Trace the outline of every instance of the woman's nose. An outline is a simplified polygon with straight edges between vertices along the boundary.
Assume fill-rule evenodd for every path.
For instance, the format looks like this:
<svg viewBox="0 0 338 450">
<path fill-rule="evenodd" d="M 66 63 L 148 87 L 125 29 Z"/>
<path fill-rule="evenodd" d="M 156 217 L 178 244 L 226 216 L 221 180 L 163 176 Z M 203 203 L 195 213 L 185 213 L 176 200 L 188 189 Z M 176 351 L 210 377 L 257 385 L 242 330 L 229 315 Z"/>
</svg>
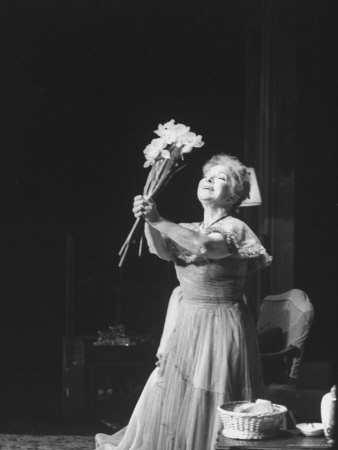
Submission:
<svg viewBox="0 0 338 450">
<path fill-rule="evenodd" d="M 209 182 L 213 182 L 214 181 L 213 177 L 206 177 L 206 181 Z"/>
</svg>

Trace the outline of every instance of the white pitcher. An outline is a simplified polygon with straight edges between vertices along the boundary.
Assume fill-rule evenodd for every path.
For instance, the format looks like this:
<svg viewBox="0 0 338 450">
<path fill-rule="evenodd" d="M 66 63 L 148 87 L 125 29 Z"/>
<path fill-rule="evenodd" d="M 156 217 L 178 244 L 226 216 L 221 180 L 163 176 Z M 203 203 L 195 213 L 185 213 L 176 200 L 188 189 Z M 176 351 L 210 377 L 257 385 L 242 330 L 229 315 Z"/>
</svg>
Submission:
<svg viewBox="0 0 338 450">
<path fill-rule="evenodd" d="M 335 419 L 336 397 L 336 385 L 334 385 L 328 393 L 323 396 L 321 403 L 321 417 L 325 436 L 329 443 L 333 443 L 334 436 L 335 430 Z"/>
</svg>

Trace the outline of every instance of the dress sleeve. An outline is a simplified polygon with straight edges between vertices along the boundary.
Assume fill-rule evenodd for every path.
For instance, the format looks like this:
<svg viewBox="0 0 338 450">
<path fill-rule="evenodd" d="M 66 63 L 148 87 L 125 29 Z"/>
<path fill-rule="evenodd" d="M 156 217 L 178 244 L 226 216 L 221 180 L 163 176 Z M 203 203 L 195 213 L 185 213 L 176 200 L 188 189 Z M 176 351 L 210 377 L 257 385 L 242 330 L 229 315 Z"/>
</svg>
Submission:
<svg viewBox="0 0 338 450">
<path fill-rule="evenodd" d="M 166 246 L 172 250 L 174 254 L 175 255 L 188 253 L 191 254 L 188 251 L 179 245 L 165 234 L 161 233 L 162 238 L 166 244 Z M 191 230 L 196 230 L 196 223 L 178 223 L 178 225 Z"/>
<path fill-rule="evenodd" d="M 168 248 L 170 248 L 174 256 L 174 260 L 176 264 L 181 265 L 186 265 L 192 263 L 198 265 L 202 264 L 206 264 L 208 260 L 205 256 L 201 255 L 197 255 L 192 253 L 188 250 L 166 236 L 166 235 L 162 234 L 162 237 L 166 244 Z M 183 227 L 194 231 L 198 231 L 200 225 L 196 222 L 192 223 L 179 223 L 179 225 Z"/>
<path fill-rule="evenodd" d="M 238 219 L 233 218 L 231 219 L 220 223 L 214 226 L 210 227 L 207 231 L 208 234 L 216 232 L 222 234 L 227 243 L 233 258 L 249 259 L 249 266 L 248 272 L 252 272 L 264 268 L 270 265 L 272 261 L 272 257 L 267 252 L 254 232 L 243 222 Z"/>
</svg>

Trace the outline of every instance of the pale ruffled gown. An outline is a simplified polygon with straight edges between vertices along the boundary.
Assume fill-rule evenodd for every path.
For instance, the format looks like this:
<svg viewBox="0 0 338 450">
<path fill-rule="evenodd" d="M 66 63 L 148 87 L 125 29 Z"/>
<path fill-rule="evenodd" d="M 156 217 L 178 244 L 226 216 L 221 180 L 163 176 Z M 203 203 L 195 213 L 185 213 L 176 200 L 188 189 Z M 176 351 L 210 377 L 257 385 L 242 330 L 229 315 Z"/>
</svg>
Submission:
<svg viewBox="0 0 338 450">
<path fill-rule="evenodd" d="M 249 400 L 264 396 L 256 332 L 249 310 L 242 300 L 245 280 L 248 271 L 267 266 L 271 260 L 256 236 L 247 225 L 238 219 L 229 216 L 210 228 L 204 229 L 197 223 L 180 225 L 207 233 L 217 232 L 224 236 L 232 253 L 230 257 L 214 260 L 192 254 L 169 241 L 175 252 L 175 266 L 180 285 L 174 291 L 170 301 L 164 330 L 159 351 L 163 356 L 162 370 L 157 368 L 150 375 L 133 413 L 122 440 L 117 446 L 113 444 L 114 437 L 100 434 L 96 436 L 97 450 L 210 450 L 215 448 L 216 438 L 222 427 L 216 408 L 227 401 Z"/>
</svg>

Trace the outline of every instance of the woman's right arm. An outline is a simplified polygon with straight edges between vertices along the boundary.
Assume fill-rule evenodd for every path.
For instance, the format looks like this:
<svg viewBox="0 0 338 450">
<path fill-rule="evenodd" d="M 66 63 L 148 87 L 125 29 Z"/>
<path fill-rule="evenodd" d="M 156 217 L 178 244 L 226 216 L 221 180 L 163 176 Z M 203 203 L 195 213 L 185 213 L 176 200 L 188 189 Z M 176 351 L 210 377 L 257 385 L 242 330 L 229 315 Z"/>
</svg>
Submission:
<svg viewBox="0 0 338 450">
<path fill-rule="evenodd" d="M 164 240 L 160 232 L 151 226 L 146 222 L 145 223 L 144 231 L 150 252 L 155 254 L 161 258 L 170 261 L 174 259 L 173 251 L 169 248 L 167 244 Z"/>
<path fill-rule="evenodd" d="M 138 218 L 143 217 L 145 220 L 145 225 L 144 230 L 150 252 L 155 254 L 162 259 L 170 261 L 174 259 L 173 249 L 170 248 L 165 240 L 163 239 L 162 234 L 148 223 L 147 218 L 149 214 L 157 217 L 158 213 L 156 205 L 152 200 L 147 200 L 141 195 L 139 195 L 134 198 L 133 211 L 135 217 Z"/>
</svg>

